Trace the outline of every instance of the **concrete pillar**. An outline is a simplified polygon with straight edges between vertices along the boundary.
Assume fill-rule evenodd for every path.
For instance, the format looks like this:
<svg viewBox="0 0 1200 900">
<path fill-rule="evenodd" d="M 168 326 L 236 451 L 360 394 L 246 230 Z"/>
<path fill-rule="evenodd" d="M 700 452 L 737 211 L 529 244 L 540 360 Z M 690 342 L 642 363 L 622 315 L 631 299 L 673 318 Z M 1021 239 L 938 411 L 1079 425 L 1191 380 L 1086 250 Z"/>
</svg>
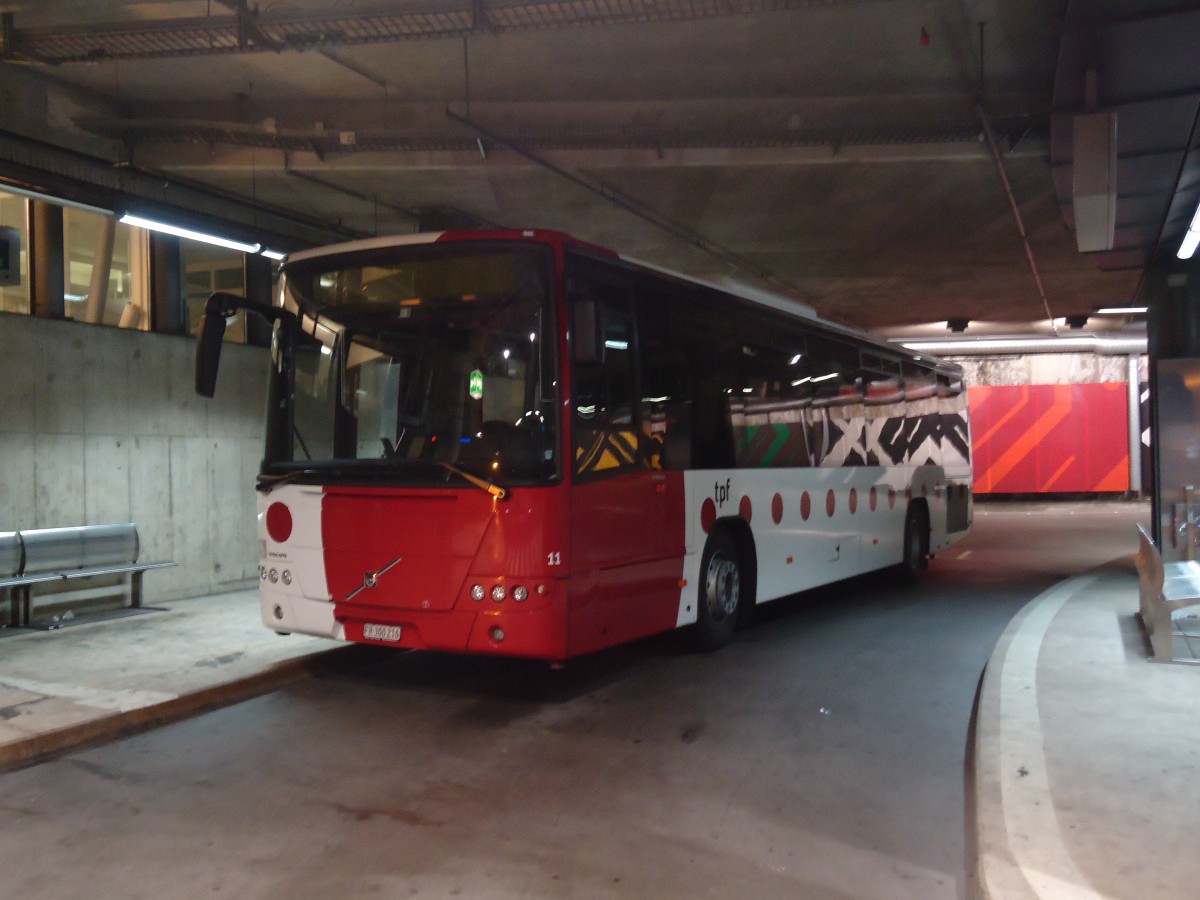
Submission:
<svg viewBox="0 0 1200 900">
<path fill-rule="evenodd" d="M 268 304 L 272 304 L 273 270 L 273 261 L 260 255 L 247 255 L 245 262 L 246 298 Z M 255 313 L 246 313 L 247 343 L 258 346 L 270 346 L 271 325 Z"/>
<path fill-rule="evenodd" d="M 1142 445 L 1140 421 L 1140 393 L 1138 356 L 1129 356 L 1126 361 L 1127 373 L 1127 414 L 1129 425 L 1129 460 L 1130 492 L 1136 496 L 1143 491 L 1142 476 Z"/>
<path fill-rule="evenodd" d="M 30 257 L 30 298 L 33 315 L 60 319 L 65 317 L 65 275 L 63 217 L 63 207 L 38 200 L 31 200 L 28 242 Z"/>
<path fill-rule="evenodd" d="M 1200 465 L 1188 461 L 1189 454 L 1183 443 L 1200 443 L 1200 434 L 1181 440 L 1179 435 L 1198 431 L 1195 423 L 1180 421 L 1181 415 L 1187 415 L 1190 403 L 1179 400 L 1178 369 L 1190 359 L 1200 364 L 1200 265 L 1193 261 L 1183 265 L 1150 267 L 1145 274 L 1145 297 L 1148 304 L 1148 363 L 1149 369 L 1153 484 L 1151 488 L 1153 536 L 1163 550 L 1165 558 L 1170 557 L 1176 504 L 1181 502 L 1180 492 L 1187 483 L 1200 483 Z M 1170 384 L 1163 380 L 1169 374 Z"/>
<path fill-rule="evenodd" d="M 1148 341 L 1151 366 L 1159 359 L 1200 357 L 1200 266 L 1190 264 L 1188 269 L 1180 270 L 1157 267 L 1147 270 L 1145 281 L 1149 308 L 1148 317 Z"/>
<path fill-rule="evenodd" d="M 189 326 L 184 286 L 183 265 L 179 238 L 162 233 L 155 233 L 150 235 L 151 247 L 151 275 L 155 330 L 172 334 L 187 334 Z"/>
</svg>

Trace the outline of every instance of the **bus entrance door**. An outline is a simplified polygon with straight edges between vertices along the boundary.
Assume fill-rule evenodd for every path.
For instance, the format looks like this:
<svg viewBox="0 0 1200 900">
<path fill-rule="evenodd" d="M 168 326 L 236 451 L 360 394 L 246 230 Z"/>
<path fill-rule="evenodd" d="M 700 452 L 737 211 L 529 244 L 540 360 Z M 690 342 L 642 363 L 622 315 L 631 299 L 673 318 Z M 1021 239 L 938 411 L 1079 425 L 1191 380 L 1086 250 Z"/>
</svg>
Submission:
<svg viewBox="0 0 1200 900">
<path fill-rule="evenodd" d="M 681 473 L 642 471 L 575 486 L 572 498 L 572 558 L 574 565 L 571 641 L 570 652 L 585 652 L 676 627 L 684 542 L 683 478 Z"/>
<path fill-rule="evenodd" d="M 625 287 L 616 281 L 579 274 L 571 284 L 576 333 L 591 332 L 589 353 L 577 351 L 573 360 L 571 542 L 572 599 L 569 650 L 573 656 L 676 626 L 684 540 L 683 475 L 657 469 L 654 454 L 647 452 L 650 436 L 642 433 L 638 395 L 633 311 Z"/>
</svg>

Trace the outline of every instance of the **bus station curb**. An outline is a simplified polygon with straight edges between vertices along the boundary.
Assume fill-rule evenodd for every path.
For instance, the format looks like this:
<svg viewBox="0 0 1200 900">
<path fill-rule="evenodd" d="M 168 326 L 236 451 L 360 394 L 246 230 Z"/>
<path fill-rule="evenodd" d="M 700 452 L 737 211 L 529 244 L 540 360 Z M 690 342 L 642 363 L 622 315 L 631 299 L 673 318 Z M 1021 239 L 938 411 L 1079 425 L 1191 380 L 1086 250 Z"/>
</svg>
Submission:
<svg viewBox="0 0 1200 900">
<path fill-rule="evenodd" d="M 0 746 L 0 773 L 30 766 L 68 751 L 129 736 L 145 730 L 179 721 L 260 696 L 294 683 L 335 670 L 362 649 L 356 646 L 342 646 L 274 663 L 267 668 L 250 675 L 200 689 L 160 702 L 31 735 Z"/>
</svg>

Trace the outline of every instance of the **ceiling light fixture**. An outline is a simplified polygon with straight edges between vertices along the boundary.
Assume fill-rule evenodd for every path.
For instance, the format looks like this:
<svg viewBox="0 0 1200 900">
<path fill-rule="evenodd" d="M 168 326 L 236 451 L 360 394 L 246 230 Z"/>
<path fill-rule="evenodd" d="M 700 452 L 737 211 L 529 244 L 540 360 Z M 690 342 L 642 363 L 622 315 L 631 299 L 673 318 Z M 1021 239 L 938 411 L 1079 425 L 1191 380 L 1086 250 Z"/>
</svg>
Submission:
<svg viewBox="0 0 1200 900">
<path fill-rule="evenodd" d="M 1102 354 L 1145 354 L 1147 342 L 1145 338 L 1105 338 L 1093 335 L 1084 335 L 1067 337 L 1030 335 L 988 338 L 967 338 L 932 340 L 892 340 L 914 351 L 950 355 L 968 355 L 998 353 L 1079 352 L 1092 352 Z"/>
<path fill-rule="evenodd" d="M 1128 307 L 1108 307 L 1096 309 L 1094 314 L 1101 315 L 1140 315 L 1148 312 L 1148 307 L 1144 306 L 1130 306 Z"/>
<path fill-rule="evenodd" d="M 1191 258 L 1200 244 L 1200 205 L 1198 205 L 1177 253 L 1177 257 L 1183 261 Z"/>
<path fill-rule="evenodd" d="M 120 221 L 125 224 L 217 246 L 245 253 L 257 253 L 262 249 L 262 245 L 257 243 L 252 244 L 234 240 L 154 220 L 144 218 L 127 212 L 121 217 Z"/>
</svg>

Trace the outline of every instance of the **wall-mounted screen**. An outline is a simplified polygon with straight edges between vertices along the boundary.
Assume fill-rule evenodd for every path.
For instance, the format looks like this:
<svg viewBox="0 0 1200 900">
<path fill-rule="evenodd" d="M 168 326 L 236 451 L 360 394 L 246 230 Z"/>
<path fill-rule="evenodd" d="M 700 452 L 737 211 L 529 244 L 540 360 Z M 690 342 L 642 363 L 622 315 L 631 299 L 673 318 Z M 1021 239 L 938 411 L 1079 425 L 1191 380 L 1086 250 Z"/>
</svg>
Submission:
<svg viewBox="0 0 1200 900">
<path fill-rule="evenodd" d="M 0 286 L 15 286 L 20 284 L 21 279 L 20 256 L 20 232 L 16 227 L 0 226 Z"/>
</svg>

